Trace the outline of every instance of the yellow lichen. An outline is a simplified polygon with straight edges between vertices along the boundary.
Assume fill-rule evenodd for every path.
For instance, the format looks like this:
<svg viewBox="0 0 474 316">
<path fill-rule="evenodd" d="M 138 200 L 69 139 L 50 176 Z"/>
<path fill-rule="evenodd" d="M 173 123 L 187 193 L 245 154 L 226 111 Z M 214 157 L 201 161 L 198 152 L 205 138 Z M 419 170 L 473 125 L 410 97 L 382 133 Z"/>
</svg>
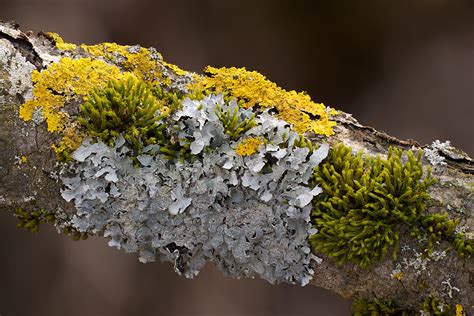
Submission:
<svg viewBox="0 0 474 316">
<path fill-rule="evenodd" d="M 67 160 L 70 152 L 78 148 L 80 145 L 85 135 L 78 129 L 76 122 L 72 122 L 70 126 L 66 127 L 63 132 L 62 142 L 58 145 L 52 144 L 51 148 L 55 151 L 56 157 L 60 160 Z"/>
<path fill-rule="evenodd" d="M 133 72 L 137 77 L 149 82 L 151 84 L 160 84 L 169 85 L 172 80 L 168 77 L 163 75 L 163 68 L 165 64 L 161 59 L 161 55 L 154 57 L 148 49 L 141 47 L 134 47 L 112 43 L 102 43 L 97 45 L 80 45 L 84 50 L 96 57 L 101 57 L 109 61 L 116 63 L 122 67 L 127 71 Z M 170 64 L 165 63 L 168 67 L 177 73 L 178 66 L 171 65 L 175 68 L 171 68 Z M 181 72 L 185 73 L 182 69 Z"/>
<path fill-rule="evenodd" d="M 78 47 L 74 44 L 70 43 L 65 43 L 63 39 L 59 36 L 59 34 L 52 32 L 48 32 L 44 34 L 55 42 L 57 48 L 61 50 L 73 50 L 77 48 Z"/>
<path fill-rule="evenodd" d="M 20 162 L 22 163 L 26 163 L 28 160 L 26 156 L 22 155 L 20 158 Z"/>
<path fill-rule="evenodd" d="M 122 67 L 127 71 L 133 72 L 136 76 L 150 83 L 157 83 L 155 79 L 160 79 L 160 83 L 168 85 L 171 83 L 171 79 L 163 74 L 164 67 L 170 70 L 180 77 L 188 73 L 175 65 L 162 61 L 161 55 L 155 51 L 152 54 L 151 50 L 138 46 L 134 47 L 126 45 L 121 45 L 107 42 L 95 45 L 89 45 L 83 44 L 79 46 L 94 57 L 101 57 L 108 61 L 115 63 Z M 77 44 L 65 43 L 63 39 L 56 33 L 52 32 L 48 32 L 44 34 L 54 41 L 58 49 L 65 50 L 73 50 L 77 48 Z"/>
<path fill-rule="evenodd" d="M 176 74 L 180 76 L 183 76 L 187 74 L 188 73 L 184 70 L 183 70 L 176 65 L 163 61 L 162 64 L 173 71 Z"/>
<path fill-rule="evenodd" d="M 133 71 L 137 75 L 145 76 L 152 71 L 156 66 L 156 62 L 152 58 L 149 51 L 142 47 L 137 48 L 137 52 L 130 52 L 130 46 L 115 44 L 117 43 L 102 43 L 95 45 L 80 45 L 83 49 L 92 55 L 98 57 L 103 57 L 108 60 L 112 61 L 116 61 L 118 56 L 122 56 L 124 60 L 119 60 L 120 65 L 123 66 L 126 70 Z M 147 79 L 144 76 L 143 79 Z"/>
<path fill-rule="evenodd" d="M 153 89 L 165 86 L 168 90 L 175 77 L 189 74 L 175 65 L 163 61 L 161 55 L 152 49 L 148 49 L 137 46 L 127 46 L 114 43 L 103 43 L 96 45 L 81 45 L 80 49 L 92 57 L 75 59 L 65 57 L 56 63 L 52 63 L 48 68 L 40 72 L 36 71 L 32 72 L 32 81 L 34 85 L 33 99 L 27 101 L 20 107 L 19 114 L 23 120 L 28 121 L 40 114 L 47 124 L 48 131 L 61 133 L 62 143 L 53 145 L 56 154 L 60 156 L 77 148 L 83 136 L 78 134 L 78 129 L 69 115 L 71 111 L 62 109 L 66 104 L 76 106 L 84 101 L 92 88 L 101 88 L 111 79 L 121 80 L 126 76 L 131 75 L 143 80 Z M 295 130 L 301 134 L 308 132 L 329 136 L 334 134 L 332 127 L 336 124 L 328 118 L 328 114 L 335 114 L 334 110 L 328 109 L 322 104 L 313 102 L 307 94 L 284 90 L 258 73 L 241 68 L 218 68 L 209 67 L 205 70 L 208 76 L 202 77 L 195 75 L 187 96 L 199 98 L 210 92 L 224 93 L 230 97 L 235 97 L 243 107 L 275 108 L 278 117 L 292 124 Z M 261 142 L 248 139 L 238 146 L 238 151 L 245 155 L 250 155 L 256 151 Z M 76 45 L 67 43 L 56 33 L 46 33 L 46 36 L 53 40 L 58 48 L 64 50 L 77 49 Z"/>
<path fill-rule="evenodd" d="M 391 277 L 396 280 L 402 280 L 404 276 L 404 272 L 403 271 L 399 271 L 399 272 L 392 274 Z"/>
<path fill-rule="evenodd" d="M 263 145 L 263 140 L 260 138 L 253 137 L 249 137 L 245 139 L 240 143 L 239 143 L 235 149 L 235 151 L 238 155 L 243 156 L 249 156 L 257 152 L 258 152 L 258 148 L 262 143 Z"/>
<path fill-rule="evenodd" d="M 456 314 L 454 315 L 459 316 L 463 316 L 465 315 L 463 309 L 462 305 L 460 304 L 456 304 L 456 312 L 455 310 Z"/>
<path fill-rule="evenodd" d="M 301 134 L 308 132 L 312 132 L 327 136 L 334 134 L 332 127 L 336 125 L 335 121 L 330 121 L 325 106 L 321 103 L 314 103 L 306 93 L 293 91 L 287 91 L 279 87 L 274 83 L 266 79 L 266 77 L 255 71 L 248 71 L 244 68 L 216 68 L 208 66 L 205 71 L 206 76 L 197 80 L 190 85 L 190 91 L 210 91 L 227 94 L 238 99 L 239 103 L 245 108 L 256 107 L 269 108 L 273 106 L 276 110 L 279 118 L 293 124 L 295 130 Z"/>
<path fill-rule="evenodd" d="M 51 64 L 48 68 L 40 72 L 35 70 L 32 74 L 32 81 L 34 85 L 33 94 L 33 99 L 29 100 L 22 104 L 19 111 L 19 115 L 23 120 L 28 121 L 33 118 L 33 113 L 39 111 L 46 122 L 48 131 L 61 133 L 62 139 L 59 145 L 53 143 L 52 147 L 59 159 L 65 158 L 72 151 L 78 148 L 83 138 L 75 122 L 70 117 L 68 113 L 63 112 L 62 108 L 67 104 L 74 104 L 74 102 L 82 102 L 94 87 L 101 87 L 106 85 L 109 80 L 124 78 L 135 75 L 128 72 L 121 72 L 117 66 L 112 65 L 100 60 L 93 60 L 89 58 L 72 59 L 67 57 L 61 59 L 59 62 Z"/>
<path fill-rule="evenodd" d="M 20 108 L 20 116 L 23 120 L 28 121 L 32 119 L 33 114 L 37 109 L 41 109 L 42 114 L 47 123 L 48 131 L 52 132 L 61 131 L 68 125 L 68 114 L 60 110 L 65 103 L 73 98 L 79 99 L 87 95 L 93 87 L 97 87 L 104 86 L 111 78 L 121 78 L 127 74 L 121 73 L 118 67 L 111 65 L 99 60 L 92 60 L 89 58 L 74 59 L 68 58 L 62 58 L 59 62 L 51 64 L 48 68 L 40 72 L 35 70 L 32 74 L 32 79 L 34 86 L 33 94 L 34 98 L 25 102 Z"/>
</svg>

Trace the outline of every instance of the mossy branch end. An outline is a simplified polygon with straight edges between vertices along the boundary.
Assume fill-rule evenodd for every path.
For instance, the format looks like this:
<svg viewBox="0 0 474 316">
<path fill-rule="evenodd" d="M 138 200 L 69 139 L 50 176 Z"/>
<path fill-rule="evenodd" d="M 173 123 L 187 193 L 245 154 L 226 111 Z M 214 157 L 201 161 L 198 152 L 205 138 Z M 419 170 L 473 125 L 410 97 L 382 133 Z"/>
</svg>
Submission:
<svg viewBox="0 0 474 316">
<path fill-rule="evenodd" d="M 260 277 L 272 283 L 316 284 L 350 297 L 359 298 L 354 307 L 355 314 L 395 314 L 399 312 L 428 310 L 433 313 L 449 305 L 452 312 L 466 313 L 473 306 L 470 294 L 473 247 L 472 218 L 473 194 L 472 159 L 447 143 L 436 142 L 423 148 L 413 142 L 401 141 L 361 125 L 349 115 L 313 101 L 306 93 L 285 90 L 257 72 L 239 68 L 206 68 L 203 75 L 187 72 L 165 61 L 155 49 L 106 43 L 95 45 L 78 45 L 64 42 L 57 33 L 25 34 L 12 24 L 0 23 L 0 121 L 4 127 L 0 133 L 0 142 L 8 148 L 0 156 L 5 187 L 0 189 L 0 208 L 14 211 L 21 227 L 37 233 L 40 224 L 49 223 L 77 240 L 96 235 L 107 237 L 111 246 L 138 254 L 140 262 L 149 262 L 159 258 L 173 262 L 177 273 L 190 277 L 197 275 L 206 262 L 212 262 L 232 277 Z"/>
</svg>

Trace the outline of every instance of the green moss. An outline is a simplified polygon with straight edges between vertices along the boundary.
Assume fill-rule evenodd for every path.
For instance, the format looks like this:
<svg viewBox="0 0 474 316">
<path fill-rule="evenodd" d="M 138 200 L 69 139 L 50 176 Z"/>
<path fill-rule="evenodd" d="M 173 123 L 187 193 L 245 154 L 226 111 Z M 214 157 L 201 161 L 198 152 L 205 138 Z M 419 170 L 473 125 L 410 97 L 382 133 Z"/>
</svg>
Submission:
<svg viewBox="0 0 474 316">
<path fill-rule="evenodd" d="M 427 192 L 428 187 L 434 182 L 429 170 L 427 176 L 423 179 L 423 171 L 421 163 L 421 151 L 415 156 L 410 150 L 406 154 L 406 163 L 402 159 L 403 151 L 396 148 L 390 148 L 386 160 L 379 157 L 363 157 L 361 151 L 356 155 L 346 146 L 339 144 L 333 148 L 325 162 L 315 168 L 314 180 L 323 188 L 324 193 L 317 197 L 313 202 L 312 221 L 314 227 L 318 229 L 318 233 L 311 236 L 310 241 L 314 251 L 324 253 L 333 258 L 340 264 L 351 262 L 355 263 L 362 267 L 368 267 L 375 261 L 381 260 L 391 246 L 394 259 L 397 253 L 400 227 L 404 225 L 411 227 L 417 223 L 425 210 L 425 201 L 429 196 Z"/>
<path fill-rule="evenodd" d="M 416 310 L 412 309 L 407 309 L 399 306 L 391 300 L 384 300 L 376 298 L 372 301 L 369 301 L 365 299 L 355 299 L 352 305 L 353 316 L 384 316 L 395 315 L 399 316 L 420 315 L 440 315 L 444 316 L 457 315 L 463 316 L 463 307 L 459 304 L 454 307 L 450 306 L 442 300 L 433 295 L 430 295 L 422 302 Z M 451 311 L 456 310 L 456 313 Z"/>
<path fill-rule="evenodd" d="M 313 146 L 312 142 L 303 135 L 299 135 L 299 138 L 296 140 L 295 141 L 294 146 L 302 148 L 308 148 L 310 151 L 311 154 L 313 150 Z"/>
<path fill-rule="evenodd" d="M 28 211 L 21 208 L 17 208 L 14 213 L 18 220 L 17 227 L 24 228 L 33 233 L 37 233 L 41 224 L 48 223 L 55 225 L 57 224 L 57 219 L 54 212 L 50 210 L 40 209 L 32 210 Z M 68 225 L 63 228 L 62 232 L 67 235 L 68 235 L 74 240 L 83 240 L 88 238 L 88 234 L 80 232 L 71 226 Z"/>
<path fill-rule="evenodd" d="M 254 118 L 255 118 L 255 113 L 249 118 L 240 119 L 239 114 L 239 106 L 235 106 L 233 109 L 229 106 L 226 112 L 217 103 L 216 107 L 215 112 L 217 116 L 223 125 L 225 132 L 232 140 L 236 140 L 244 133 L 256 125 Z"/>
<path fill-rule="evenodd" d="M 451 242 L 454 248 L 460 257 L 464 257 L 467 255 L 472 255 L 474 254 L 472 241 L 466 239 L 463 233 L 455 233 L 456 228 L 460 221 L 459 219 L 448 219 L 448 214 L 435 213 L 433 214 L 429 214 L 423 215 L 420 219 L 420 226 L 412 228 L 411 235 L 421 240 L 426 240 L 428 253 L 432 253 L 435 245 L 439 242 L 443 240 Z"/>
<path fill-rule="evenodd" d="M 421 231 L 416 227 L 412 233 L 421 239 L 423 235 L 427 238 L 427 248 L 429 253 L 432 253 L 434 245 L 438 242 L 449 237 L 453 235 L 455 229 L 459 222 L 459 220 L 451 220 L 447 219 L 447 213 L 442 214 L 438 213 L 433 214 L 429 214 L 422 217 L 420 221 L 422 231 L 420 235 L 419 231 Z"/>
<path fill-rule="evenodd" d="M 42 209 L 32 211 L 28 211 L 18 207 L 14 213 L 18 220 L 17 227 L 20 228 L 24 228 L 34 233 L 38 232 L 41 224 L 46 223 L 55 223 L 55 217 L 53 212 Z"/>
<path fill-rule="evenodd" d="M 143 145 L 154 144 L 160 139 L 164 138 L 163 131 L 166 127 L 161 121 L 169 111 L 167 100 L 162 92 L 161 100 L 156 98 L 146 84 L 140 80 L 132 76 L 125 80 L 111 80 L 104 89 L 94 88 L 84 104 L 80 105 L 81 115 L 79 119 L 79 123 L 86 128 L 89 137 L 101 139 L 107 144 L 112 145 L 115 138 L 121 133 L 133 149 L 135 154 L 140 154 Z"/>
<path fill-rule="evenodd" d="M 421 303 L 420 310 L 421 310 L 429 315 L 438 315 L 449 316 L 455 314 L 451 312 L 451 306 L 445 303 L 445 302 L 438 298 L 433 295 L 430 295 L 430 296 L 426 298 L 422 304 Z"/>
<path fill-rule="evenodd" d="M 163 156 L 165 158 L 169 160 L 179 160 L 182 162 L 185 160 L 194 161 L 195 157 L 191 153 L 190 148 L 190 144 L 189 140 L 185 139 L 173 140 L 175 139 L 171 137 L 166 137 L 168 138 L 160 139 L 159 143 L 161 147 L 159 148 L 160 152 Z"/>
<path fill-rule="evenodd" d="M 126 80 L 110 80 L 106 87 L 101 89 L 94 88 L 84 104 L 80 106 L 81 115 L 78 121 L 86 130 L 89 137 L 96 139 L 100 139 L 110 146 L 114 146 L 114 139 L 121 133 L 129 145 L 133 150 L 132 159 L 136 161 L 135 157 L 141 154 L 142 148 L 147 145 L 155 144 L 160 146 L 160 151 L 166 159 L 184 159 L 191 158 L 189 141 L 185 139 L 177 139 L 171 135 L 174 131 L 179 132 L 179 125 L 172 126 L 166 119 L 172 113 L 181 107 L 181 99 L 174 93 L 166 92 L 158 87 L 152 87 L 132 75 Z"/>
<path fill-rule="evenodd" d="M 406 316 L 415 314 L 396 307 L 392 301 L 393 300 L 383 300 L 376 298 L 372 301 L 368 301 L 364 299 L 356 299 L 353 303 L 352 307 L 352 311 L 354 316 L 367 316 L 394 315 Z"/>
<path fill-rule="evenodd" d="M 470 256 L 474 255 L 474 242 L 471 240 L 466 239 L 464 233 L 460 233 L 458 234 L 453 235 L 455 236 L 451 236 L 453 240 L 452 241 L 454 248 L 457 252 L 460 257 L 462 258 L 466 256 Z"/>
<path fill-rule="evenodd" d="M 151 92 L 155 98 L 165 105 L 165 106 L 162 110 L 167 116 L 181 109 L 182 99 L 185 95 L 179 92 L 170 90 L 171 91 L 166 91 L 159 86 L 153 85 L 151 89 Z"/>
</svg>

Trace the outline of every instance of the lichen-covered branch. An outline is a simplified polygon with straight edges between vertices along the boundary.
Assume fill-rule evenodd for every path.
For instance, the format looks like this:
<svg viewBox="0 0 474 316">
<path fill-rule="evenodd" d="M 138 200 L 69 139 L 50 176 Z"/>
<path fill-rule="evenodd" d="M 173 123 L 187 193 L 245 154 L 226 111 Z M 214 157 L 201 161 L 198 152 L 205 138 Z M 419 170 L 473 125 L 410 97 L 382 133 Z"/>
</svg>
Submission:
<svg viewBox="0 0 474 316">
<path fill-rule="evenodd" d="M 55 33 L 24 33 L 13 24 L 0 22 L 0 209 L 11 212 L 18 217 L 18 225 L 36 233 L 40 224 L 48 222 L 78 241 L 96 234 L 110 239 L 109 245 L 137 254 L 141 262 L 149 262 L 159 258 L 173 262 L 175 271 L 188 277 L 194 277 L 206 262 L 212 262 L 232 277 L 260 277 L 273 283 L 285 282 L 317 285 L 355 299 L 354 314 L 464 314 L 472 309 L 473 200 L 474 184 L 472 159 L 460 150 L 438 141 L 424 148 L 414 141 L 402 141 L 360 124 L 350 115 L 315 102 L 306 94 L 284 90 L 258 73 L 239 68 L 206 68 L 203 75 L 188 72 L 164 61 L 156 49 L 105 43 L 91 46 L 66 43 Z"/>
</svg>

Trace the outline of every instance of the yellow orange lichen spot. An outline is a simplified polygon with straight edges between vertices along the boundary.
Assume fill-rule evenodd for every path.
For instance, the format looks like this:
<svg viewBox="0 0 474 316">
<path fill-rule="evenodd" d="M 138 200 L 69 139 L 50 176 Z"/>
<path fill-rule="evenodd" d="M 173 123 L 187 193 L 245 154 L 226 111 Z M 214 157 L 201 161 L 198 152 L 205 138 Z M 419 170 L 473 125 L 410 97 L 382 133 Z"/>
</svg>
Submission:
<svg viewBox="0 0 474 316">
<path fill-rule="evenodd" d="M 262 143 L 263 145 L 263 141 L 261 138 L 249 137 L 244 139 L 241 143 L 239 143 L 235 149 L 235 151 L 238 155 L 243 156 L 250 156 L 255 153 L 258 152 L 258 148 Z"/>
<path fill-rule="evenodd" d="M 255 71 L 248 71 L 244 68 L 216 68 L 208 66 L 205 71 L 206 76 L 199 79 L 190 85 L 190 91 L 209 91 L 221 93 L 225 92 L 231 96 L 236 98 L 243 107 L 248 108 L 258 106 L 264 108 L 274 107 L 277 111 L 277 117 L 290 123 L 298 133 L 303 134 L 307 132 L 312 132 L 326 136 L 330 136 L 334 134 L 332 127 L 337 124 L 333 121 L 329 120 L 324 104 L 313 102 L 306 93 L 293 91 L 287 91 L 279 87 L 274 83 L 266 79 L 266 77 Z"/>
<path fill-rule="evenodd" d="M 74 98 L 82 98 L 89 94 L 93 87 L 98 87 L 105 86 L 108 81 L 112 79 L 118 79 L 131 74 L 127 73 L 121 73 L 118 67 L 111 65 L 99 60 L 93 60 L 89 58 L 72 59 L 67 57 L 61 59 L 59 62 L 51 64 L 48 68 L 39 72 L 35 70 L 32 74 L 32 81 L 34 85 L 33 95 L 33 99 L 27 101 L 20 107 L 19 114 L 23 120 L 28 121 L 32 119 L 34 112 L 40 109 L 44 119 L 46 120 L 48 131 L 51 132 L 62 131 L 69 124 L 68 119 L 69 117 L 67 113 L 60 111 L 66 102 Z"/>
<path fill-rule="evenodd" d="M 464 316 L 465 314 L 463 308 L 461 304 L 456 304 L 456 312 L 455 310 L 456 314 L 454 315 L 459 316 Z"/>
<path fill-rule="evenodd" d="M 52 32 L 48 32 L 44 34 L 51 38 L 55 43 L 57 48 L 61 50 L 73 50 L 77 48 L 78 47 L 74 44 L 70 43 L 65 43 L 63 39 L 59 36 L 59 34 Z"/>
<path fill-rule="evenodd" d="M 392 278 L 398 280 L 402 280 L 404 276 L 404 272 L 402 271 L 392 274 Z"/>
<path fill-rule="evenodd" d="M 26 163 L 28 160 L 26 156 L 22 155 L 20 158 L 21 163 Z"/>
</svg>

